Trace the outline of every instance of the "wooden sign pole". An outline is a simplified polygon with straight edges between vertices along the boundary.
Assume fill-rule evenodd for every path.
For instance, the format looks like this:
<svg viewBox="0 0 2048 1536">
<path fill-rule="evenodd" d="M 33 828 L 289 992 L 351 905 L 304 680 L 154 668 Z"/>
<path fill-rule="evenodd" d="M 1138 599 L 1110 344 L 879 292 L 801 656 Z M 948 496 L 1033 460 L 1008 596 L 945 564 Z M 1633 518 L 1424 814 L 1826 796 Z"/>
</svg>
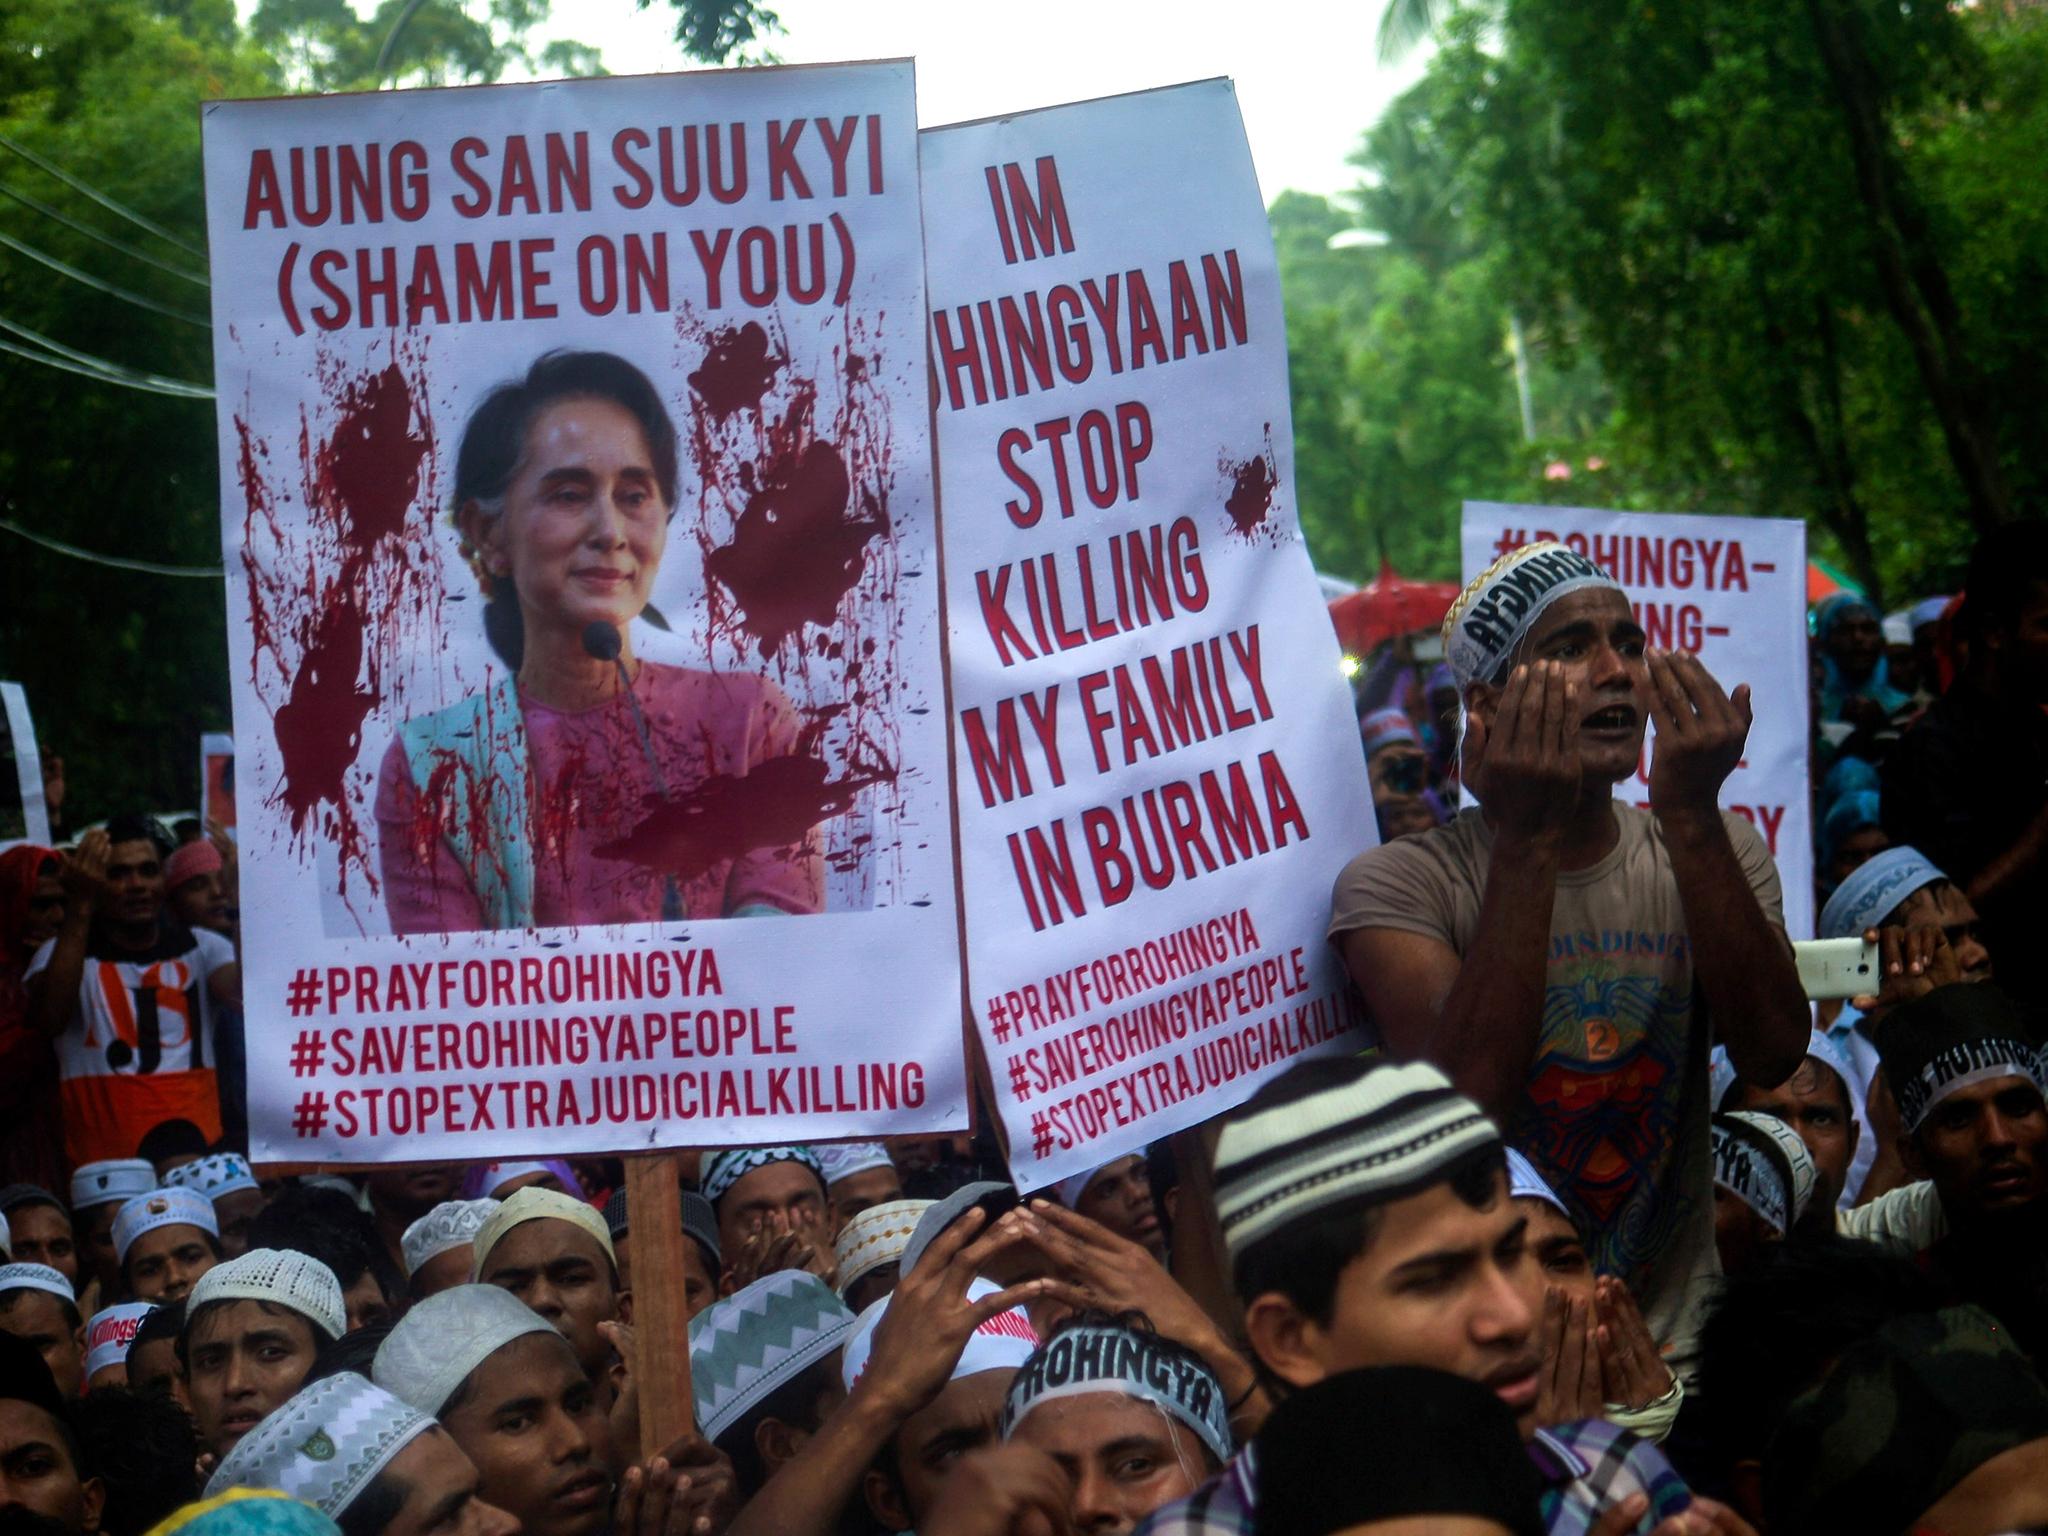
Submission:
<svg viewBox="0 0 2048 1536">
<path fill-rule="evenodd" d="M 638 1396 L 641 1461 L 649 1461 L 693 1427 L 694 1419 L 685 1301 L 679 1175 L 674 1153 L 653 1152 L 625 1158 L 629 1235 L 632 1244 L 634 1347 L 632 1368 Z"/>
</svg>

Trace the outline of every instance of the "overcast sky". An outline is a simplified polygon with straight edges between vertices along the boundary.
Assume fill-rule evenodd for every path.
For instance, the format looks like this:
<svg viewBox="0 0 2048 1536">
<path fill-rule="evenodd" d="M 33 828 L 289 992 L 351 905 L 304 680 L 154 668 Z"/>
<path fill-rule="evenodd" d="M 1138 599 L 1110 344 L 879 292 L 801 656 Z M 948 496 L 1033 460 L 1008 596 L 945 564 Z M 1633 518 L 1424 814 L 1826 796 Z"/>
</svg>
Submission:
<svg viewBox="0 0 2048 1536">
<path fill-rule="evenodd" d="M 1269 201 L 1285 188 L 1330 193 L 1356 182 L 1345 158 L 1385 105 L 1420 74 L 1421 50 L 1393 71 L 1378 68 L 1373 40 L 1381 7 L 1377 0 L 1270 0 L 1226 5 L 1206 0 L 1033 0 L 1017 6 L 971 0 L 770 0 L 786 30 L 771 45 L 791 64 L 910 55 L 917 63 L 921 123 L 926 126 L 1219 75 L 1234 78 L 1264 196 Z M 607 68 L 618 74 L 687 67 L 672 39 L 673 9 L 663 0 L 642 12 L 629 0 L 557 0 L 549 36 L 567 36 L 601 48 Z"/>
</svg>

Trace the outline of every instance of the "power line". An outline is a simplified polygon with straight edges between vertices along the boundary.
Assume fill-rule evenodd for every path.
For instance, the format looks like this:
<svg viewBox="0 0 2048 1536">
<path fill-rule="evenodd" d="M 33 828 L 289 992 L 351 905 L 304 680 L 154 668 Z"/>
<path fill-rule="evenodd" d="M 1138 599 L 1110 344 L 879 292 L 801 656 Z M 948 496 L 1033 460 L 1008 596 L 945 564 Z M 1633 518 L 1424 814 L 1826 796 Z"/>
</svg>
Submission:
<svg viewBox="0 0 2048 1536">
<path fill-rule="evenodd" d="M 0 135 L 0 148 L 5 148 L 105 208 L 157 237 L 202 260 L 206 259 L 204 251 L 188 243 L 156 223 L 66 172 L 46 159 L 4 135 Z"/>
<path fill-rule="evenodd" d="M 148 297 L 98 278 L 0 231 L 0 244 L 44 265 L 76 281 L 148 310 L 176 319 L 210 329 L 210 319 L 170 307 Z"/>
<path fill-rule="evenodd" d="M 155 393 L 195 399 L 213 399 L 215 394 L 211 388 L 134 369 L 67 347 L 28 328 L 0 317 L 0 328 L 45 348 L 52 357 L 5 343 L 0 344 L 9 353 L 98 379 Z M 78 366 L 65 366 L 65 359 Z"/>
<path fill-rule="evenodd" d="M 8 519 L 0 518 L 0 528 L 34 544 L 65 556 L 104 566 L 142 573 L 173 577 L 204 579 L 222 579 L 225 575 L 225 568 L 184 566 L 99 554 L 32 531 Z"/>
<path fill-rule="evenodd" d="M 211 286 L 207 279 L 151 255 L 129 244 L 79 221 L 43 202 L 0 181 L 0 193 L 69 228 L 123 254 L 202 288 Z"/>
</svg>

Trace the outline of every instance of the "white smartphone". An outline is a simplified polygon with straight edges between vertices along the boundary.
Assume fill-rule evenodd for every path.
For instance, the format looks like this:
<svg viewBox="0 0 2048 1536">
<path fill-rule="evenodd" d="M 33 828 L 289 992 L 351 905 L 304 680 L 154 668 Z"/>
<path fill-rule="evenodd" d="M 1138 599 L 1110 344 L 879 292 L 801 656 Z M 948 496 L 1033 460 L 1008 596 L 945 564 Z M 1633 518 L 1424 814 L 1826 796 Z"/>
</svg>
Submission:
<svg viewBox="0 0 2048 1536">
<path fill-rule="evenodd" d="M 1795 963 L 1806 995 L 1810 1000 L 1841 999 L 1878 992 L 1881 983 L 1879 946 L 1858 938 L 1794 941 Z"/>
</svg>

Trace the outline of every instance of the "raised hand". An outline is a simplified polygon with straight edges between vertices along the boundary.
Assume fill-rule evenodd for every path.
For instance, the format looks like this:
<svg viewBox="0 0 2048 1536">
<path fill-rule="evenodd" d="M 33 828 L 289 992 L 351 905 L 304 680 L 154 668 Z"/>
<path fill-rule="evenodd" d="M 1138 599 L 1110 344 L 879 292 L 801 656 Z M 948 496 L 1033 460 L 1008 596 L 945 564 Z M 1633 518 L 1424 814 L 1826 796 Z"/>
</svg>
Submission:
<svg viewBox="0 0 2048 1536">
<path fill-rule="evenodd" d="M 1627 1285 L 1617 1277 L 1603 1276 L 1596 1283 L 1595 1301 L 1596 1335 L 1604 1401 L 1637 1410 L 1667 1394 L 1674 1381 Z"/>
<path fill-rule="evenodd" d="M 1475 710 L 1468 719 L 1464 750 L 1465 778 L 1485 807 L 1489 820 L 1504 834 L 1524 836 L 1561 832 L 1570 820 L 1580 797 L 1582 772 L 1578 743 L 1580 714 L 1576 685 L 1557 662 L 1539 661 L 1515 668 L 1495 705 L 1490 720 Z"/>
<path fill-rule="evenodd" d="M 1601 1417 L 1604 1411 L 1601 1362 L 1594 1335 L 1592 1306 L 1555 1287 L 1546 1288 L 1543 1314 L 1539 1324 L 1539 1341 L 1542 1354 L 1536 1422 L 1541 1426 Z"/>
<path fill-rule="evenodd" d="M 983 1450 L 962 1458 L 949 1473 L 930 1509 L 919 1523 L 921 1536 L 1068 1536 L 1073 1483 L 1055 1460 L 1035 1447 L 1014 1444 Z"/>
<path fill-rule="evenodd" d="M 1650 700 L 1656 731 L 1649 785 L 1653 811 L 1717 812 L 1720 788 L 1741 759 L 1753 716 L 1749 686 L 1740 684 L 1730 697 L 1695 656 L 1683 652 L 1653 651 L 1647 654 Z"/>
<path fill-rule="evenodd" d="M 1938 988 L 1965 979 L 1962 967 L 1942 926 L 1928 925 L 1911 927 L 1895 926 L 1865 930 L 1863 941 L 1879 946 L 1880 992 L 1860 995 L 1851 1000 L 1856 1009 L 1873 1018 Z"/>
<path fill-rule="evenodd" d="M 105 878 L 111 845 L 104 828 L 95 828 L 82 837 L 73 851 L 65 857 L 59 871 L 59 879 L 69 899 L 89 909 L 104 909 L 111 904 L 115 892 Z"/>
</svg>

